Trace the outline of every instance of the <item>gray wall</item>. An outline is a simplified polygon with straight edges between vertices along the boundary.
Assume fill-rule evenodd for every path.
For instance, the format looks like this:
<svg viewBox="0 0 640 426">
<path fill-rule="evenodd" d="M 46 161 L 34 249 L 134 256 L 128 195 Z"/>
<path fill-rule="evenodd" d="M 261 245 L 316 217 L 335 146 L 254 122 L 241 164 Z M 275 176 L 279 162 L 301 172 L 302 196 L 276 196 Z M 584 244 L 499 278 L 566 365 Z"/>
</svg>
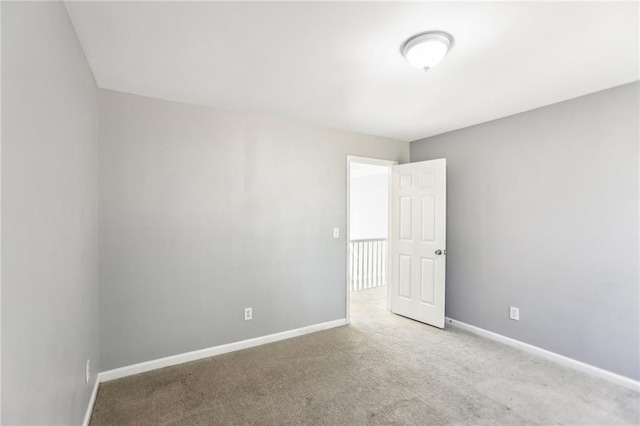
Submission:
<svg viewBox="0 0 640 426">
<path fill-rule="evenodd" d="M 407 162 L 408 143 L 266 118 L 100 90 L 100 270 L 101 354 L 104 370 L 345 317 L 346 155 L 356 155 Z M 243 308 L 253 307 L 253 321 L 243 320 Z M 341 227 L 341 239 L 332 239 L 332 227 Z"/>
<path fill-rule="evenodd" d="M 87 406 L 93 383 L 85 384 L 84 373 L 85 361 L 90 358 L 96 372 L 99 364 L 98 314 L 97 209 L 97 87 L 62 3 L 2 3 L 2 303 L 2 424 L 80 424 Z"/>
<path fill-rule="evenodd" d="M 634 83 L 506 118 L 410 143 L 411 162 L 447 157 L 448 171 L 446 316 L 556 352 L 637 380 L 640 376 L 640 330 L 638 252 L 639 83 Z M 520 308 L 520 322 L 507 319 L 509 305 Z"/>
</svg>

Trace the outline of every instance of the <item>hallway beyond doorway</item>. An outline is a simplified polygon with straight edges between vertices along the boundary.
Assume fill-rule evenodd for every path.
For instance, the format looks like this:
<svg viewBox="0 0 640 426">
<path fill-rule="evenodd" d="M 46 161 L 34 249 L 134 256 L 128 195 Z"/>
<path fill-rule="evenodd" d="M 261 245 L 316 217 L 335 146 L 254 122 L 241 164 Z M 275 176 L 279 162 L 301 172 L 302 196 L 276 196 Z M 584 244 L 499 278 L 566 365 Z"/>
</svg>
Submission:
<svg viewBox="0 0 640 426">
<path fill-rule="evenodd" d="M 348 227 L 347 292 L 352 293 L 374 288 L 381 288 L 387 289 L 388 275 L 388 244 L 390 204 L 389 206 L 391 166 L 397 163 L 391 161 L 354 157 L 348 157 L 347 161 L 348 177 Z M 386 294 L 381 293 L 382 297 L 386 298 Z M 347 303 L 351 305 L 348 296 Z"/>
</svg>

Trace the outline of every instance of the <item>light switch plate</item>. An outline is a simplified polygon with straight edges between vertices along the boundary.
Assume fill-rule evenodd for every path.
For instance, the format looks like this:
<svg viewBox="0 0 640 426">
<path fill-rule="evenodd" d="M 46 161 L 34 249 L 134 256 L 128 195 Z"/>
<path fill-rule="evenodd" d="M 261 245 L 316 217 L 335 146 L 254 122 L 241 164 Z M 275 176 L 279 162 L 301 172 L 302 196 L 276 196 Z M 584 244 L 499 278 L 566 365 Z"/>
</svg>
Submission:
<svg viewBox="0 0 640 426">
<path fill-rule="evenodd" d="M 510 307 L 509 316 L 510 319 L 514 320 L 519 321 L 519 308 L 515 307 Z"/>
</svg>

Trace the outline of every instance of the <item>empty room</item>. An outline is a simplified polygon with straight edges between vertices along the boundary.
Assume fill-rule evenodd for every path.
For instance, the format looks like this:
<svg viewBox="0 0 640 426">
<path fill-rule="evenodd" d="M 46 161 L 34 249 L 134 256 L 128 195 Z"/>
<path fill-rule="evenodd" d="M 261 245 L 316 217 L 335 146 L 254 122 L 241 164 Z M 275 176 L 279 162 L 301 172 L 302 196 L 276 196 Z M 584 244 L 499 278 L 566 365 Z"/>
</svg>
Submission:
<svg viewBox="0 0 640 426">
<path fill-rule="evenodd" d="M 379 425 L 640 425 L 640 3 L 636 1 L 355 2 L 343 1 L 1 1 L 0 139 L 0 423 L 4 425 Z"/>
</svg>

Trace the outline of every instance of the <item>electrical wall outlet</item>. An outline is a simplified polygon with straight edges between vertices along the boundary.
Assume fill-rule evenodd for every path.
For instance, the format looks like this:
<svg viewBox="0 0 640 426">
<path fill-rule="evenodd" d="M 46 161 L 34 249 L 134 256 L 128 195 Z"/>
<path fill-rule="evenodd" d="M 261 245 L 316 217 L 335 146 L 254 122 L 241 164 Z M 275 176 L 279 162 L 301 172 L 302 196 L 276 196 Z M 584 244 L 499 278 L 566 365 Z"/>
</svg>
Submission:
<svg viewBox="0 0 640 426">
<path fill-rule="evenodd" d="M 511 306 L 509 310 L 509 318 L 513 320 L 519 321 L 519 308 Z"/>
<path fill-rule="evenodd" d="M 244 309 L 244 319 L 247 320 L 252 320 L 252 308 L 250 307 L 248 307 Z"/>
<path fill-rule="evenodd" d="M 90 360 L 89 358 L 86 362 L 85 367 L 85 382 L 88 383 L 89 383 L 90 379 Z"/>
<path fill-rule="evenodd" d="M 334 227 L 333 230 L 333 238 L 335 239 L 339 238 L 340 234 L 340 228 L 338 227 Z"/>
</svg>

